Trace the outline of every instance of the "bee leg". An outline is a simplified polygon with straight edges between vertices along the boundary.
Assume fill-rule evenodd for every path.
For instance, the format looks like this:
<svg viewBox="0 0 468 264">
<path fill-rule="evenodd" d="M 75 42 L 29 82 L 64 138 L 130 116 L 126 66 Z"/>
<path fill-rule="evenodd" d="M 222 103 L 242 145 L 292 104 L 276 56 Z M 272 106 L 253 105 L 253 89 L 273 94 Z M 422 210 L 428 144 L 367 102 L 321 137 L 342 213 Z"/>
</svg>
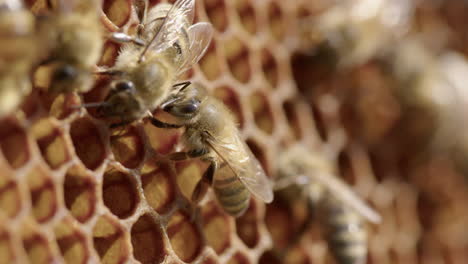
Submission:
<svg viewBox="0 0 468 264">
<path fill-rule="evenodd" d="M 179 90 L 178 92 L 181 92 L 182 91 L 191 84 L 191 81 L 186 81 L 184 82 L 178 83 L 173 85 L 173 89 L 174 88 L 181 86 L 182 86 Z"/>
<path fill-rule="evenodd" d="M 108 37 L 111 41 L 122 44 L 129 43 L 131 43 L 130 42 L 140 46 L 145 46 L 145 42 L 141 39 L 136 37 L 133 37 L 129 35 L 122 32 L 112 32 Z"/>
<path fill-rule="evenodd" d="M 197 203 L 203 198 L 206 193 L 207 189 L 212 185 L 214 174 L 217 169 L 218 165 L 215 161 L 211 161 L 210 165 L 207 169 L 203 175 L 201 179 L 197 184 L 192 194 L 191 198 L 192 202 Z"/>
<path fill-rule="evenodd" d="M 159 128 L 164 128 L 169 129 L 176 128 L 180 128 L 183 126 L 181 125 L 175 124 L 171 124 L 163 122 L 153 117 L 150 117 L 150 120 L 153 125 Z"/>
<path fill-rule="evenodd" d="M 198 149 L 194 149 L 187 152 L 176 152 L 172 153 L 168 156 L 170 160 L 177 161 L 185 160 L 187 159 L 200 157 L 208 153 L 209 151 L 209 149 L 205 148 L 200 148 Z"/>
</svg>

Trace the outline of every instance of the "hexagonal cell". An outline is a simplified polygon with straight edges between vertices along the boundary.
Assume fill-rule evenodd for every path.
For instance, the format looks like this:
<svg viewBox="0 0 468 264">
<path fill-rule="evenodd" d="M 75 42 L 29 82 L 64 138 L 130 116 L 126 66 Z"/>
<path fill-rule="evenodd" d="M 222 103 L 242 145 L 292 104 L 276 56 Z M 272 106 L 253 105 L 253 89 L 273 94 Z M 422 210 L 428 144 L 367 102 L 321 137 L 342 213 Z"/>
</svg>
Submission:
<svg viewBox="0 0 468 264">
<path fill-rule="evenodd" d="M 90 257 L 90 253 L 87 244 L 86 236 L 80 231 L 76 228 L 72 220 L 66 220 L 64 219 L 57 224 L 54 228 L 54 232 L 56 239 L 56 241 L 62 256 L 66 263 L 87 263 Z"/>
<path fill-rule="evenodd" d="M 222 254 L 225 250 L 231 246 L 231 236 L 232 232 L 230 223 L 229 222 L 229 217 L 219 207 L 213 200 L 207 204 L 203 206 L 202 210 L 203 224 L 203 228 L 204 236 L 206 240 L 208 245 L 212 247 L 218 255 Z"/>
<path fill-rule="evenodd" d="M 215 39 L 213 39 L 210 44 L 210 45 L 205 54 L 199 62 L 200 69 L 201 69 L 204 75 L 207 79 L 211 81 L 217 79 L 222 73 L 222 69 L 220 65 L 219 64 L 219 57 L 217 47 L 217 43 Z"/>
<path fill-rule="evenodd" d="M 144 156 L 144 148 L 142 140 L 139 135 L 137 131 L 134 126 L 129 126 L 118 131 L 116 135 L 112 135 L 110 138 L 110 146 L 116 160 L 121 163 L 124 167 L 129 168 L 135 168 L 140 165 L 143 160 Z"/>
<path fill-rule="evenodd" d="M 152 148 L 157 152 L 164 155 L 173 152 L 177 143 L 179 140 L 181 134 L 181 130 L 177 129 L 168 129 L 158 128 L 151 124 L 151 122 L 146 122 L 144 126 L 144 130 L 148 138 Z M 154 115 L 157 119 L 164 120 L 168 120 L 168 114 L 161 111 L 157 111 Z"/>
<path fill-rule="evenodd" d="M 352 161 L 347 152 L 343 151 L 342 153 L 341 151 L 338 157 L 338 164 L 340 173 L 339 174 L 343 180 L 344 180 L 349 184 L 352 186 L 356 183 L 357 179 L 353 169 L 353 166 Z"/>
<path fill-rule="evenodd" d="M 245 253 L 237 252 L 227 261 L 227 264 L 249 264 L 251 263 L 248 258 L 248 257 L 243 254 Z"/>
<path fill-rule="evenodd" d="M 133 214 L 139 202 L 139 197 L 137 192 L 136 185 L 133 178 L 129 175 L 119 171 L 113 168 L 108 168 L 104 174 L 103 187 L 102 193 L 104 205 L 109 208 L 112 213 L 120 218 L 127 218 Z"/>
<path fill-rule="evenodd" d="M 71 125 L 70 134 L 75 150 L 75 152 L 82 162 L 88 169 L 93 170 L 97 168 L 101 165 L 105 158 L 106 154 L 103 137 L 100 134 L 100 130 L 96 126 L 90 119 L 86 118 L 76 119 Z"/>
<path fill-rule="evenodd" d="M 25 165 L 30 158 L 30 152 L 27 137 L 25 132 L 16 122 L 9 120 L 3 120 L 0 129 L 0 147 L 4 157 L 8 162 L 11 167 L 15 169 L 19 168 Z"/>
<path fill-rule="evenodd" d="M 271 86 L 271 87 L 276 88 L 278 84 L 279 73 L 278 66 L 278 62 L 269 49 L 264 48 L 261 53 L 261 64 L 263 73 L 266 79 Z"/>
<path fill-rule="evenodd" d="M 215 97 L 219 99 L 224 102 L 224 103 L 231 111 L 235 119 L 236 124 L 239 124 L 239 128 L 243 128 L 244 124 L 245 121 L 240 102 L 240 97 L 235 91 L 233 88 L 227 86 L 223 86 L 215 89 L 213 93 Z"/>
<path fill-rule="evenodd" d="M 179 211 L 172 215 L 169 221 L 167 228 L 167 232 L 170 239 L 171 244 L 174 251 L 181 260 L 185 262 L 190 262 L 194 260 L 200 253 L 203 246 L 203 242 L 201 239 L 201 233 L 190 219 L 189 216 Z M 190 241 L 190 243 L 186 242 Z"/>
<path fill-rule="evenodd" d="M 0 255 L 2 259 L 1 261 L 5 263 L 13 263 L 15 256 L 14 250 L 13 248 L 10 234 L 3 230 L 0 230 Z"/>
<path fill-rule="evenodd" d="M 285 18 L 282 10 L 278 3 L 275 1 L 271 1 L 268 7 L 268 11 L 269 27 L 270 31 L 275 39 L 279 41 L 283 40 L 285 35 L 286 35 L 286 27 Z"/>
<path fill-rule="evenodd" d="M 254 120 L 257 127 L 268 134 L 272 134 L 274 130 L 274 119 L 272 110 L 267 96 L 260 92 L 256 92 L 251 95 L 249 100 L 251 109 L 254 116 Z"/>
<path fill-rule="evenodd" d="M 107 41 L 103 46 L 103 50 L 102 55 L 98 63 L 99 66 L 104 66 L 111 67 L 114 65 L 115 61 L 116 58 L 120 49 L 120 45 L 110 41 Z"/>
<path fill-rule="evenodd" d="M 93 244 L 94 248 L 100 257 L 102 263 L 125 263 L 129 258 L 130 254 L 130 250 L 127 243 L 126 238 L 126 231 L 121 227 L 117 221 L 112 218 L 105 215 L 100 217 L 93 228 Z"/>
<path fill-rule="evenodd" d="M 276 202 L 267 206 L 265 221 L 268 230 L 272 238 L 275 248 L 282 249 L 286 248 L 290 240 L 292 233 L 289 226 L 290 222 L 290 213 L 291 213 L 286 204 L 284 204 L 274 201 Z"/>
<path fill-rule="evenodd" d="M 54 263 L 54 258 L 50 246 L 46 237 L 40 233 L 32 230 L 28 230 L 27 232 L 23 234 L 23 246 L 27 254 L 30 263 Z"/>
<path fill-rule="evenodd" d="M 251 1 L 245 0 L 238 0 L 233 2 L 235 2 L 235 8 L 236 10 L 241 23 L 244 29 L 251 34 L 255 34 L 257 30 L 257 26 L 256 15 L 254 7 L 252 5 Z"/>
<path fill-rule="evenodd" d="M 32 204 L 32 213 L 36 220 L 40 223 L 45 222 L 51 219 L 57 211 L 58 209 L 57 193 L 53 182 L 49 175 L 51 173 L 46 171 L 40 167 L 37 167 L 30 170 L 27 175 L 27 181 L 30 193 L 31 200 Z"/>
<path fill-rule="evenodd" d="M 175 187 L 175 183 L 173 182 L 174 176 L 170 169 L 167 165 L 160 165 L 152 170 L 141 175 L 142 186 L 144 191 L 144 195 L 149 205 L 160 214 L 166 213 L 171 207 L 172 203 L 176 199 Z"/>
<path fill-rule="evenodd" d="M 327 133 L 327 129 L 324 120 L 320 111 L 317 106 L 313 105 L 309 108 L 311 108 L 311 110 L 315 126 L 317 132 L 319 136 L 322 141 L 326 141 L 328 136 Z"/>
<path fill-rule="evenodd" d="M 131 1 L 123 0 L 104 0 L 102 9 L 109 20 L 113 22 L 116 26 L 120 27 L 127 23 L 130 17 L 131 13 Z"/>
<path fill-rule="evenodd" d="M 246 142 L 250 149 L 262 166 L 262 167 L 265 171 L 267 175 L 271 175 L 268 164 L 267 163 L 267 159 L 264 150 L 252 139 L 248 139 Z"/>
<path fill-rule="evenodd" d="M 280 264 L 282 263 L 280 258 L 277 253 L 272 250 L 271 250 L 263 253 L 259 260 L 259 264 Z"/>
<path fill-rule="evenodd" d="M 95 208 L 97 200 L 96 188 L 96 184 L 86 173 L 84 169 L 80 167 L 74 166 L 69 169 L 66 174 L 63 189 L 65 205 L 73 217 L 80 222 L 85 222 L 92 217 L 95 212 Z"/>
<path fill-rule="evenodd" d="M 200 181 L 203 174 L 206 170 L 209 165 L 196 159 L 192 160 L 184 161 L 176 163 L 177 183 L 182 194 L 188 201 L 191 201 L 192 195 L 198 182 Z"/>
<path fill-rule="evenodd" d="M 0 212 L 6 216 L 10 218 L 14 218 L 21 211 L 22 203 L 18 185 L 13 179 L 9 179 L 4 175 L 0 174 Z"/>
<path fill-rule="evenodd" d="M 41 119 L 33 125 L 32 130 L 32 134 L 36 140 L 39 148 L 41 152 L 43 158 L 52 169 L 56 169 L 70 160 L 71 156 L 67 147 L 67 144 L 64 138 L 63 131 L 60 129 L 48 119 Z"/>
<path fill-rule="evenodd" d="M 224 53 L 231 73 L 237 80 L 243 83 L 247 83 L 250 79 L 252 74 L 250 64 L 250 52 L 246 44 L 242 42 L 239 38 L 235 37 L 230 38 L 225 40 L 223 45 L 224 49 Z"/>
<path fill-rule="evenodd" d="M 260 239 L 259 235 L 260 236 L 258 228 L 258 222 L 261 220 L 256 216 L 257 211 L 256 207 L 256 203 L 251 201 L 248 209 L 245 214 L 236 219 L 236 230 L 239 237 L 244 243 L 244 244 L 250 248 L 254 248 L 258 243 Z"/>
<path fill-rule="evenodd" d="M 216 30 L 220 32 L 224 32 L 226 29 L 229 23 L 228 18 L 229 20 L 229 17 L 226 12 L 226 7 L 224 1 L 220 0 L 207 0 L 203 1 L 207 15 L 210 21 Z"/>
<path fill-rule="evenodd" d="M 166 255 L 166 251 L 162 231 L 160 224 L 156 222 L 153 216 L 147 214 L 140 217 L 137 221 L 132 227 L 131 232 L 131 240 L 133 248 L 133 253 L 135 258 L 143 264 L 148 263 L 161 263 L 164 259 Z"/>
<path fill-rule="evenodd" d="M 293 134 L 295 139 L 299 139 L 303 137 L 298 116 L 301 113 L 299 113 L 295 103 L 294 104 L 294 100 L 288 100 L 283 103 L 283 109 L 287 119 L 288 123 L 288 129 L 293 132 L 291 133 Z"/>
</svg>

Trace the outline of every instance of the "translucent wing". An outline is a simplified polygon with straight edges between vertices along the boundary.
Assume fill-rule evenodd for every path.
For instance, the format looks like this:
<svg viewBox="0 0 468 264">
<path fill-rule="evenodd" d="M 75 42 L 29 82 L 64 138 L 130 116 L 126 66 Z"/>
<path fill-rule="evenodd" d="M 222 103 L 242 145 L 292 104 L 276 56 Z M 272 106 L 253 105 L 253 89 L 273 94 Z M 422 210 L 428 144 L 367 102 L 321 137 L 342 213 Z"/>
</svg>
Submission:
<svg viewBox="0 0 468 264">
<path fill-rule="evenodd" d="M 269 203 L 273 201 L 273 197 L 272 184 L 265 174 L 263 169 L 248 147 L 243 141 L 238 133 L 235 133 L 235 135 L 225 140 L 219 140 L 212 137 L 208 137 L 208 143 L 221 159 L 224 160 L 233 172 L 247 188 L 251 193 L 265 202 Z M 232 128 L 231 126 L 226 129 Z"/>
<path fill-rule="evenodd" d="M 163 49 L 172 45 L 183 32 L 184 27 L 191 24 L 194 18 L 194 0 L 177 0 L 168 12 L 161 27 L 156 34 L 149 45 L 149 49 L 157 49 L 155 50 Z"/>
<path fill-rule="evenodd" d="M 211 41 L 213 34 L 213 28 L 211 24 L 206 22 L 200 22 L 193 25 L 188 29 L 188 35 L 190 43 L 189 44 L 188 54 L 185 59 L 184 62 L 179 69 L 178 72 L 180 74 L 188 70 L 191 66 L 199 61 L 205 53 Z"/>
<path fill-rule="evenodd" d="M 366 218 L 371 222 L 376 223 L 381 223 L 381 217 L 376 211 L 371 208 L 363 201 L 343 182 L 331 174 L 329 173 L 325 173 L 319 170 L 313 169 L 316 173 L 310 175 L 312 179 L 316 180 L 324 185 L 330 192 L 336 198 L 345 204 L 351 207 L 357 211 L 362 216 Z"/>
</svg>

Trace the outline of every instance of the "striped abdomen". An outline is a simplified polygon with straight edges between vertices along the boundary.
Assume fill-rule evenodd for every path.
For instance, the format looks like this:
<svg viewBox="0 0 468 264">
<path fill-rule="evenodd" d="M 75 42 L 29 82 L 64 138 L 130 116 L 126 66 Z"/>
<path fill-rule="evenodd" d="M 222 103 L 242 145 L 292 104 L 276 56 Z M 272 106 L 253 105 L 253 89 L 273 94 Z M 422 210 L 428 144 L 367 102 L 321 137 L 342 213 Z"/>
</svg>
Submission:
<svg viewBox="0 0 468 264">
<path fill-rule="evenodd" d="M 239 179 L 235 175 L 229 174 L 231 176 L 224 178 L 215 178 L 213 183 L 213 187 L 217 198 L 219 202 L 223 208 L 226 212 L 233 216 L 239 216 L 244 213 L 249 206 L 250 198 L 250 192 Z"/>
<path fill-rule="evenodd" d="M 353 209 L 346 207 L 344 204 L 332 198 L 326 200 L 326 213 L 324 221 L 323 221 L 327 231 L 327 242 L 333 256 L 334 256 L 338 264 L 362 264 L 366 263 L 367 255 L 367 234 L 361 218 Z"/>
</svg>

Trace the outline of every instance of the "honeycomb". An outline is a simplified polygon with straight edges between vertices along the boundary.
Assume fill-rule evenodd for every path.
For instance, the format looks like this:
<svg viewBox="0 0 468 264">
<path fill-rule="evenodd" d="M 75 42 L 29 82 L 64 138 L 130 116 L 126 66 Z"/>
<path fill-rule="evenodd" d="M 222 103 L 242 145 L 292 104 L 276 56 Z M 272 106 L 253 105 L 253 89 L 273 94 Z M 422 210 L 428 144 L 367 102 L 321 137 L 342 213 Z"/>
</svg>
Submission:
<svg viewBox="0 0 468 264">
<path fill-rule="evenodd" d="M 197 160 L 173 163 L 164 157 L 177 149 L 182 131 L 156 128 L 144 119 L 125 127 L 110 130 L 94 111 L 69 107 L 103 100 L 108 92 L 108 79 L 99 78 L 91 91 L 81 96 L 70 94 L 54 97 L 46 93 L 40 80 L 36 80 L 34 90 L 24 101 L 20 112 L 0 121 L 0 263 L 334 263 L 317 223 L 302 232 L 298 231 L 310 219 L 304 200 L 291 204 L 279 197 L 268 206 L 253 198 L 247 212 L 237 219 L 230 217 L 218 206 L 211 189 L 198 205 L 191 204 L 189 198 L 207 165 Z M 409 153 L 406 144 L 411 140 L 397 133 L 405 113 L 385 79 L 385 72 L 374 62 L 358 66 L 344 73 L 334 71 L 331 58 L 301 52 L 300 33 L 297 24 L 302 18 L 320 13 L 330 5 L 329 1 L 313 0 L 282 1 L 278 0 L 196 0 L 196 21 L 211 21 L 216 31 L 206 56 L 185 76 L 203 84 L 232 110 L 244 138 L 270 177 L 275 175 L 275 155 L 286 145 L 299 142 L 312 148 L 336 151 L 340 175 L 352 188 L 381 214 L 384 220 L 381 225 L 369 225 L 369 263 L 465 263 L 468 259 L 468 234 L 466 228 L 468 194 L 465 176 L 449 156 L 442 153 Z M 466 53 L 466 2 L 453 1 L 420 1 L 415 16 L 415 30 L 422 33 L 436 53 L 449 48 Z M 133 32 L 138 20 L 132 0 L 104 0 L 102 24 L 109 31 Z M 112 66 L 119 49 L 118 43 L 106 42 L 99 65 Z M 28 6 L 37 13 L 50 8 L 50 0 L 27 0 Z M 444 33 L 447 41 L 433 43 L 434 32 Z M 151 0 L 152 7 L 161 1 Z M 156 110 L 157 117 L 166 115 Z"/>
</svg>

